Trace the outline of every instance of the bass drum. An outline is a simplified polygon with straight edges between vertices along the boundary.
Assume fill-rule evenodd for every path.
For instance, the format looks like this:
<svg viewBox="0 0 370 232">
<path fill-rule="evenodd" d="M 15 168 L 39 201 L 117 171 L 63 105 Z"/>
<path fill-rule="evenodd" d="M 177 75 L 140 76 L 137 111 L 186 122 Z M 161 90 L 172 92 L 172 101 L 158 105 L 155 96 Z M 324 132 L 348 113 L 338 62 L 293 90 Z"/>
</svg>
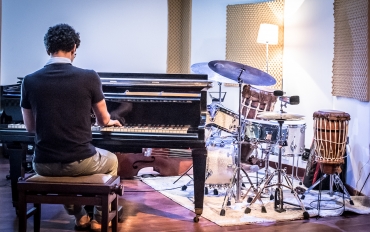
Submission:
<svg viewBox="0 0 370 232">
<path fill-rule="evenodd" d="M 235 172 L 236 168 L 235 161 L 235 157 L 237 154 L 237 146 L 232 144 L 228 144 L 223 147 L 214 146 L 208 146 L 207 149 L 208 153 L 207 158 L 207 170 L 206 168 L 207 177 L 205 182 L 205 186 L 211 188 L 225 188 L 229 186 L 233 179 Z"/>
</svg>

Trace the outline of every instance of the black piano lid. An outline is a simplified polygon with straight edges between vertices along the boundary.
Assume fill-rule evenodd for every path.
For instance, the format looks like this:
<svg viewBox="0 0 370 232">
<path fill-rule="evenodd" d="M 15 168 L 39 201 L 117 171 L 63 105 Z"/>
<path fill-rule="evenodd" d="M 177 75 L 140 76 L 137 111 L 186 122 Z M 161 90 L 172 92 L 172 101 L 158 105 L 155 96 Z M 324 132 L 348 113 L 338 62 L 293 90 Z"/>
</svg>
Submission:
<svg viewBox="0 0 370 232">
<path fill-rule="evenodd" d="M 166 88 L 167 87 L 173 87 L 180 88 L 178 87 L 189 88 L 208 88 L 212 87 L 212 82 L 208 81 L 208 76 L 201 74 L 170 74 L 148 73 L 104 73 L 98 72 L 101 79 L 103 86 L 128 86 L 128 87 L 132 86 L 153 87 L 158 86 Z"/>
<path fill-rule="evenodd" d="M 208 76 L 205 74 L 177 74 L 157 73 L 122 73 L 102 72 L 98 72 L 98 75 L 103 78 L 125 78 L 132 79 L 130 78 L 139 79 L 183 79 L 202 80 L 208 80 Z"/>
</svg>

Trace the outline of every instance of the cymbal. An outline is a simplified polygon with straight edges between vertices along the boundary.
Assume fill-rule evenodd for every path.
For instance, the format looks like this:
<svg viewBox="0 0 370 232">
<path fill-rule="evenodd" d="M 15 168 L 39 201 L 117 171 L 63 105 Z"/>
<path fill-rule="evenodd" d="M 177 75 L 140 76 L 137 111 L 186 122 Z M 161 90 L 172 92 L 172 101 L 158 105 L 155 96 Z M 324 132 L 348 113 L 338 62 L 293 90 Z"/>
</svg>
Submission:
<svg viewBox="0 0 370 232">
<path fill-rule="evenodd" d="M 221 60 L 215 60 L 208 63 L 209 68 L 215 72 L 223 76 L 231 79 L 237 82 L 239 75 L 242 82 L 247 84 L 256 85 L 261 86 L 259 85 L 268 86 L 273 85 L 277 82 L 272 76 L 258 69 L 238 63 L 229 61 Z"/>
<path fill-rule="evenodd" d="M 210 69 L 208 65 L 208 62 L 203 62 L 199 63 L 196 63 L 192 65 L 191 66 L 191 71 L 196 74 L 207 74 L 208 76 L 208 80 L 216 82 L 227 83 L 236 83 L 236 82 L 232 80 L 222 76 Z"/>
<path fill-rule="evenodd" d="M 291 113 L 290 113 L 272 112 L 265 112 L 257 114 L 257 118 L 265 119 L 266 120 L 302 120 L 304 117 L 304 115 L 295 114 Z"/>
</svg>

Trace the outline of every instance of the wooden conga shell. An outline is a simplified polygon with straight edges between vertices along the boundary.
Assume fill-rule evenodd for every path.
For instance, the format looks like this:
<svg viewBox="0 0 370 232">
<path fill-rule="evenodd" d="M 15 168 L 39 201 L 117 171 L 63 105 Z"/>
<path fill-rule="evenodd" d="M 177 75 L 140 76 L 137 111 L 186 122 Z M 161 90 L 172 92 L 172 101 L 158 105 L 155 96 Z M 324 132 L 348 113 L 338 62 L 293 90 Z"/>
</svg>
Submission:
<svg viewBox="0 0 370 232">
<path fill-rule="evenodd" d="M 275 104 L 277 100 L 277 97 L 273 95 L 273 90 L 268 88 L 258 87 L 254 87 L 250 85 L 244 85 L 242 93 L 242 103 L 243 101 L 242 113 L 246 118 L 251 119 L 255 119 L 257 114 L 262 111 L 273 111 L 274 109 Z"/>
<path fill-rule="evenodd" d="M 340 165 L 336 164 L 320 163 L 320 168 L 323 173 L 328 174 L 341 173 L 342 170 L 341 169 Z"/>
<path fill-rule="evenodd" d="M 314 133 L 315 149 L 317 154 L 316 157 L 316 161 L 320 163 L 321 170 L 327 174 L 332 174 L 341 172 L 340 166 L 344 161 L 345 145 L 347 141 L 348 127 L 348 122 L 350 119 L 350 115 L 342 111 L 328 110 L 315 111 L 313 115 L 315 121 L 314 126 L 315 131 Z"/>
</svg>

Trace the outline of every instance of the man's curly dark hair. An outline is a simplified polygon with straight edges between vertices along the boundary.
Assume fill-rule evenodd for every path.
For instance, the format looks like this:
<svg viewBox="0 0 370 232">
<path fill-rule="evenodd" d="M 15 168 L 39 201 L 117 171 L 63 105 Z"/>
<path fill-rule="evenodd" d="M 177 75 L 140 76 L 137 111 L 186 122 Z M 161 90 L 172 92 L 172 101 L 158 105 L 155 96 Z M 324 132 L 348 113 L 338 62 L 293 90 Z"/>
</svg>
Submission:
<svg viewBox="0 0 370 232">
<path fill-rule="evenodd" d="M 80 38 L 79 33 L 75 31 L 72 27 L 67 24 L 57 24 L 56 26 L 50 27 L 44 37 L 44 43 L 48 54 L 52 54 L 59 51 L 60 50 L 67 52 L 69 52 L 73 50 L 75 44 L 76 44 L 76 48 L 78 48 L 80 44 Z"/>
</svg>

